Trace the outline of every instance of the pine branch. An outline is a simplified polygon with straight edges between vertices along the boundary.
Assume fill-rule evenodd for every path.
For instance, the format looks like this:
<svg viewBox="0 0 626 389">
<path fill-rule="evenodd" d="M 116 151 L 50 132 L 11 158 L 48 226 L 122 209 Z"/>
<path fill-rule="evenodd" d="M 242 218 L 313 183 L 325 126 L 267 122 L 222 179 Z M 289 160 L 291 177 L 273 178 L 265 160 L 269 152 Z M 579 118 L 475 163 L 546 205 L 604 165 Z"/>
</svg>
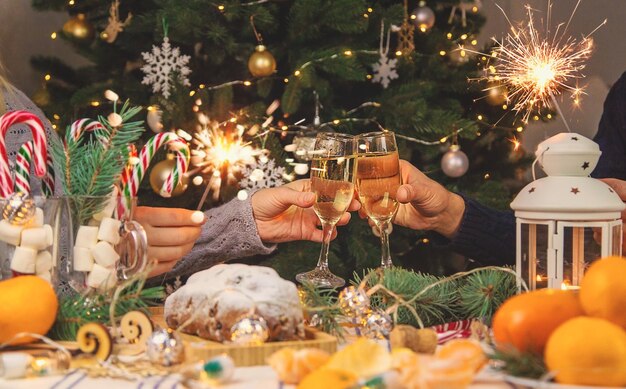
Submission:
<svg viewBox="0 0 626 389">
<path fill-rule="evenodd" d="M 497 309 L 504 301 L 518 292 L 516 278 L 513 274 L 491 269 L 487 269 L 470 275 L 464 279 L 461 286 L 458 291 L 459 295 L 458 306 L 459 316 L 466 318 L 480 318 L 484 320 L 487 325 L 490 325 L 492 317 Z"/>
<path fill-rule="evenodd" d="M 312 283 L 306 282 L 301 285 L 301 292 L 305 313 L 310 317 L 309 322 L 314 324 L 323 331 L 327 333 L 332 334 L 343 340 L 345 336 L 345 331 L 339 323 L 337 319 L 342 316 L 342 312 L 337 306 L 336 290 L 324 288 L 317 288 Z"/>
<path fill-rule="evenodd" d="M 56 321 L 49 335 L 54 339 L 60 340 L 75 341 L 78 329 L 84 324 L 95 321 L 109 326 L 110 318 L 110 298 L 102 294 L 83 296 L 76 293 L 60 299 Z M 160 286 L 143 289 L 143 282 L 139 281 L 124 289 L 115 306 L 115 314 L 118 319 L 126 313 L 133 310 L 141 310 L 147 313 L 147 307 L 158 304 L 165 296 L 164 288 Z"/>
<path fill-rule="evenodd" d="M 496 368 L 510 375 L 521 377 L 538 379 L 546 375 L 548 372 L 547 368 L 544 363 L 542 356 L 531 353 L 521 353 L 515 350 L 507 351 L 495 350 L 489 357 L 493 360 L 503 362 L 495 364 Z"/>
</svg>

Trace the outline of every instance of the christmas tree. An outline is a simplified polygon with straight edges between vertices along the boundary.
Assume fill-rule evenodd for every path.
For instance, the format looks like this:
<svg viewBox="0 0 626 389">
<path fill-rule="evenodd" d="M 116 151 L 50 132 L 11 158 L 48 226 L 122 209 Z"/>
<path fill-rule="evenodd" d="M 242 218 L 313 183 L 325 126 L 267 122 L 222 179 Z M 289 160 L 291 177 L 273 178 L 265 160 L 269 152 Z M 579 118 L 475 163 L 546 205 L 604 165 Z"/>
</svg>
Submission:
<svg viewBox="0 0 626 389">
<path fill-rule="evenodd" d="M 489 47 L 477 48 L 477 36 L 485 20 L 480 13 L 481 1 L 431 0 L 427 1 L 303 0 L 208 1 L 204 0 L 32 0 L 37 9 L 67 10 L 69 19 L 57 35 L 71 42 L 92 64 L 76 69 L 59 58 L 33 57 L 32 66 L 51 77 L 41 93 L 48 97 L 37 101 L 61 131 L 72 120 L 109 111 L 102 96 L 107 88 L 149 109 L 148 116 L 162 110 L 162 119 L 149 121 L 151 129 L 182 129 L 193 135 L 199 126 L 212 127 L 251 142 L 254 149 L 270 149 L 269 162 L 261 161 L 261 166 L 243 167 L 230 181 L 223 178 L 218 196 L 209 196 L 205 208 L 231 199 L 249 180 L 245 175 L 259 169 L 276 178 L 261 181 L 268 183 L 283 182 L 283 171 L 268 164 L 283 165 L 286 174 L 296 175 L 292 161 L 305 162 L 300 154 L 292 155 L 294 138 L 303 145 L 317 131 L 334 131 L 355 134 L 386 129 L 396 132 L 402 159 L 406 159 L 452 190 L 464 192 L 490 205 L 505 209 L 518 187 L 521 169 L 527 164 L 515 138 L 524 128 L 524 123 L 507 106 L 506 91 L 493 80 L 491 85 L 473 80 L 484 77 L 492 60 Z M 365 222 L 354 219 L 331 245 L 331 267 L 337 275 L 347 276 L 378 264 L 379 242 Z M 464 268 L 465 263 L 429 243 L 428 235 L 396 227 L 390 239 L 394 263 L 438 274 Z M 317 243 L 296 242 L 282 245 L 272 257 L 249 260 L 273 265 L 284 277 L 292 279 L 295 273 L 311 269 L 316 261 Z M 203 185 L 189 185 L 187 191 L 173 199 L 161 199 L 143 180 L 142 203 L 194 208 L 207 185 L 217 184 L 205 176 Z M 461 153 L 450 146 L 458 144 L 469 159 L 469 170 L 450 170 L 448 157 L 463 162 Z"/>
</svg>

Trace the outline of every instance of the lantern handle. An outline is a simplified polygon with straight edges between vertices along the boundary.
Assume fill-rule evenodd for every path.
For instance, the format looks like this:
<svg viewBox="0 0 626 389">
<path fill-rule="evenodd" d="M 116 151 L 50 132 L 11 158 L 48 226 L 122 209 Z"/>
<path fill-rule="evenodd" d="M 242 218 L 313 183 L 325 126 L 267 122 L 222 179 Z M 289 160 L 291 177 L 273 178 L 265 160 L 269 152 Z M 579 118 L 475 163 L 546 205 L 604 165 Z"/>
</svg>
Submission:
<svg viewBox="0 0 626 389">
<path fill-rule="evenodd" d="M 535 170 L 537 162 L 539 162 L 540 159 L 543 160 L 543 156 L 545 152 L 549 150 L 549 147 L 545 148 L 538 157 L 537 155 L 533 162 L 531 168 L 533 181 L 537 180 L 536 179 L 536 172 Z"/>
</svg>

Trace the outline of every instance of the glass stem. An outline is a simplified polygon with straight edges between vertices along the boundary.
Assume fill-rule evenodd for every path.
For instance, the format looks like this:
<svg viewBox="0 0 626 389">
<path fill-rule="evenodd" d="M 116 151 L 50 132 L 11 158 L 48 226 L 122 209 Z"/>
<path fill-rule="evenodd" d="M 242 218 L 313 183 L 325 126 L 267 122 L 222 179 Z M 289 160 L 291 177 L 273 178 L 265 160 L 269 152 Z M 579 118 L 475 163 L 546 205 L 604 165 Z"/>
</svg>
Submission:
<svg viewBox="0 0 626 389">
<path fill-rule="evenodd" d="M 322 221 L 323 240 L 319 258 L 317 266 L 317 269 L 322 270 L 328 270 L 328 259 L 329 247 L 334 227 L 334 224 L 332 224 Z"/>
<path fill-rule="evenodd" d="M 390 221 L 383 221 L 378 226 L 380 232 L 381 244 L 381 268 L 388 268 L 392 266 L 392 262 L 389 245 L 389 234 L 387 233 L 389 226 Z"/>
</svg>

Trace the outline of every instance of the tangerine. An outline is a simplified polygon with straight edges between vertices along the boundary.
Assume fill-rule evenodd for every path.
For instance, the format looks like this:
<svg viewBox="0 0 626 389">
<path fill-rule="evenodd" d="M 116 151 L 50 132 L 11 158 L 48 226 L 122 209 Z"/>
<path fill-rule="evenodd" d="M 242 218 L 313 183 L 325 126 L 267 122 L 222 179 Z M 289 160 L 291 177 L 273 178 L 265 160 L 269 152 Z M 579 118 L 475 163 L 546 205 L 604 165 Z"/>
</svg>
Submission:
<svg viewBox="0 0 626 389">
<path fill-rule="evenodd" d="M 453 339 L 442 346 L 438 348 L 435 355 L 437 359 L 446 360 L 452 360 L 459 361 L 464 366 L 470 366 L 476 373 L 487 362 L 487 358 L 481 346 L 476 342 L 466 339 Z"/>
<path fill-rule="evenodd" d="M 565 384 L 602 386 L 626 386 L 626 332 L 620 327 L 604 319 L 585 317 L 578 317 L 567 321 L 557 328 L 550 337 L 546 346 L 544 359 L 548 369 L 556 374 L 555 378 L 557 382 Z"/>
<path fill-rule="evenodd" d="M 593 317 L 603 318 L 612 322 L 626 329 L 626 281 L 626 259 L 619 257 L 608 257 L 595 261 L 586 271 L 581 282 L 580 297 L 581 305 L 586 314 Z"/>
<path fill-rule="evenodd" d="M 358 377 L 353 373 L 349 371 L 341 369 L 322 368 L 311 373 L 304 378 L 297 387 L 297 389 L 318 389 L 322 388 L 335 389 L 347 389 L 355 385 L 358 381 Z"/>
<path fill-rule="evenodd" d="M 521 352 L 531 352 L 539 355 L 543 354 L 544 347 L 550 335 L 559 325 L 572 318 L 584 315 L 576 292 L 567 290 L 542 289 L 513 296 L 501 305 L 494 316 L 492 324 L 493 332 L 496 343 L 502 351 L 513 348 Z"/>
<path fill-rule="evenodd" d="M 53 289 L 49 283 L 38 276 L 30 275 L 24 275 L 0 282 L 0 343 L 6 342 L 19 332 L 27 332 L 45 335 L 55 321 L 58 305 L 57 298 Z M 36 339 L 32 337 L 22 337 L 10 343 L 14 345 L 32 342 Z"/>
</svg>

